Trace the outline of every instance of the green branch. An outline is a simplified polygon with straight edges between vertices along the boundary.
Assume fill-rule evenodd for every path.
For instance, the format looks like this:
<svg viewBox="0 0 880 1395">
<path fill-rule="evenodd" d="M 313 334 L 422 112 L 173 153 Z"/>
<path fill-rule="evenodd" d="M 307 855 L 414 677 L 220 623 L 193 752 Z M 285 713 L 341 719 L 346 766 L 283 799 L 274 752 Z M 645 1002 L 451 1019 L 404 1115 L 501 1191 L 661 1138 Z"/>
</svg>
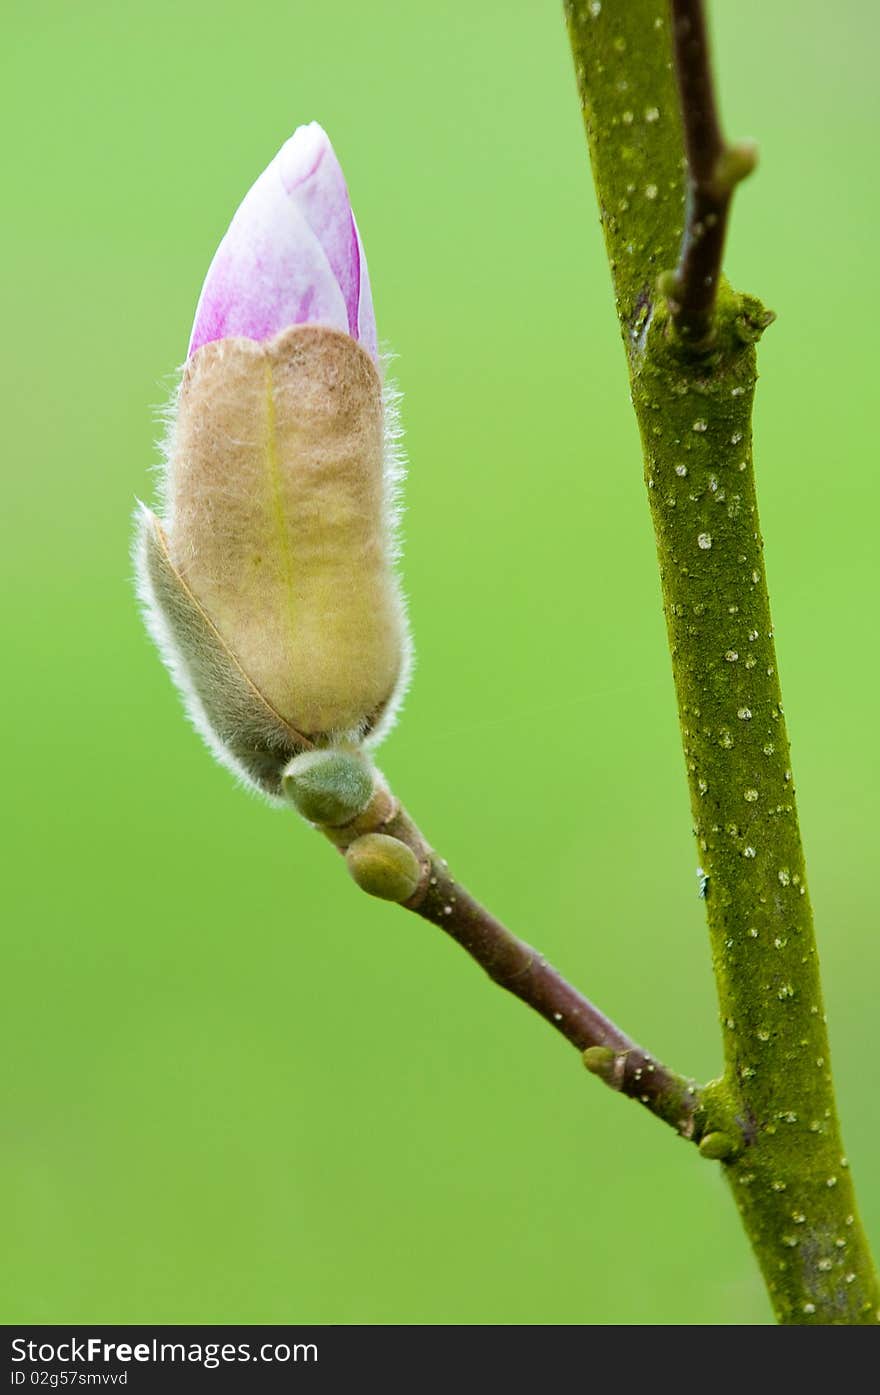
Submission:
<svg viewBox="0 0 880 1395">
<path fill-rule="evenodd" d="M 700 5 L 675 3 L 677 44 L 669 14 L 658 0 L 569 0 L 566 11 L 621 328 L 626 344 L 658 554 L 699 861 L 708 876 L 706 907 L 723 1030 L 724 1078 L 706 1090 L 706 1109 L 738 1120 L 745 1146 L 728 1154 L 725 1139 L 704 1140 L 703 1153 L 721 1158 L 781 1323 L 872 1323 L 880 1321 L 880 1289 L 857 1211 L 837 1122 L 809 896 L 799 830 L 764 569 L 751 452 L 751 413 L 756 374 L 756 343 L 771 317 L 754 298 L 735 294 L 719 282 L 724 218 L 706 235 L 704 196 L 726 203 L 745 162 L 727 159 L 717 120 Z M 678 271 L 668 275 L 680 244 Z"/>
</svg>

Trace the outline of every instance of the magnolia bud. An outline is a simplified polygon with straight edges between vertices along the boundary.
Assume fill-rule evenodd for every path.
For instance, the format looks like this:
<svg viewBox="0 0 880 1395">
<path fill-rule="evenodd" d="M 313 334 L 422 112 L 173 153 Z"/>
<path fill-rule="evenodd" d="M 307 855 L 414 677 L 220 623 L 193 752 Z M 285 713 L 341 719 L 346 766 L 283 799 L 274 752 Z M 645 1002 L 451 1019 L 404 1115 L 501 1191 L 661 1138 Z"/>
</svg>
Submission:
<svg viewBox="0 0 880 1395">
<path fill-rule="evenodd" d="M 391 723 L 408 669 L 408 640 L 402 602 L 394 570 L 394 490 L 399 471 L 394 410 L 384 393 L 377 363 L 375 324 L 365 259 L 340 168 L 326 135 L 314 124 L 297 131 L 246 196 L 214 258 L 199 303 L 168 445 L 163 518 L 141 509 L 136 557 L 148 624 L 196 725 L 220 760 L 272 797 L 281 796 L 281 770 L 302 751 L 338 742 L 376 741 Z"/>
</svg>

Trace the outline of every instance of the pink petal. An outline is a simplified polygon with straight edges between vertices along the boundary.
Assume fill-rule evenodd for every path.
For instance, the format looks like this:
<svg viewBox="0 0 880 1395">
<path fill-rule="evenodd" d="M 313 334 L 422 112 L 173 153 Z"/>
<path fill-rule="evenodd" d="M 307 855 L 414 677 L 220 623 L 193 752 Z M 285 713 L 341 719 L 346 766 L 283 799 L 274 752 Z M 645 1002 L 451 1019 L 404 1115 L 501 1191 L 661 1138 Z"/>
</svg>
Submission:
<svg viewBox="0 0 880 1395">
<path fill-rule="evenodd" d="M 237 334 L 256 340 L 268 339 L 294 323 L 323 323 L 349 332 L 375 357 L 377 353 L 376 328 L 365 257 L 351 208 L 342 170 L 326 134 L 317 123 L 298 128 L 251 189 L 237 211 L 209 269 L 196 312 L 189 355 L 209 341 Z"/>
<path fill-rule="evenodd" d="M 352 212 L 352 220 L 354 228 L 359 259 L 360 277 L 360 290 L 357 319 L 357 327 L 351 331 L 373 358 L 378 360 L 378 344 L 376 323 L 368 267 L 357 225 Z"/>
</svg>

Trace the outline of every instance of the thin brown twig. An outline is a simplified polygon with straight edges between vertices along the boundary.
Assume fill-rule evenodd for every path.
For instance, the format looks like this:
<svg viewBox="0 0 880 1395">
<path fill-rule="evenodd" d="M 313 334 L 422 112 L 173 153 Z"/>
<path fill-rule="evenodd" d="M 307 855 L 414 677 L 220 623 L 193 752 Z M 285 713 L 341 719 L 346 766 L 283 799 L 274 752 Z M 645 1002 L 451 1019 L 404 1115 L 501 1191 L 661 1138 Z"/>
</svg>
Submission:
<svg viewBox="0 0 880 1395">
<path fill-rule="evenodd" d="M 718 115 L 703 0 L 670 0 L 674 59 L 688 170 L 686 214 L 677 268 L 665 285 L 676 331 L 697 349 L 711 342 L 713 315 L 721 271 L 730 204 L 735 186 L 755 167 L 757 150 L 750 143 L 725 144 Z"/>
<path fill-rule="evenodd" d="M 380 780 L 373 801 L 361 816 L 342 828 L 322 828 L 324 832 L 344 853 L 366 834 L 379 832 L 405 844 L 415 855 L 422 873 L 415 893 L 402 904 L 450 935 L 485 971 L 492 980 L 533 1009 L 581 1053 L 586 1067 L 613 1089 L 633 1099 L 689 1139 L 699 1144 L 704 1132 L 703 1097 L 695 1082 L 669 1069 L 627 1035 L 569 982 L 535 949 L 512 933 L 450 876 L 446 862 L 431 849 L 411 817 L 394 801 Z"/>
</svg>

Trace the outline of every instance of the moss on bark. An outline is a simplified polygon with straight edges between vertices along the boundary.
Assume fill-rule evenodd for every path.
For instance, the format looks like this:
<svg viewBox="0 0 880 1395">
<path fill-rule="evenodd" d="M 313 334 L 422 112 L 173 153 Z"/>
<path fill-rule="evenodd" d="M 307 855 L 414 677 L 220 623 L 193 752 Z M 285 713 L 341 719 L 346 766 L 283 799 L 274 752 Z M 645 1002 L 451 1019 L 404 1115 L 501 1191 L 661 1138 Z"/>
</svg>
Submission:
<svg viewBox="0 0 880 1395">
<path fill-rule="evenodd" d="M 880 1321 L 880 1289 L 857 1211 L 836 1115 L 815 941 L 778 675 L 753 472 L 751 426 L 758 338 L 771 318 L 758 301 L 723 286 L 716 304 L 711 352 L 696 354 L 677 338 L 657 278 L 675 264 L 684 218 L 685 164 L 667 8 L 660 0 L 570 0 L 566 8 L 603 226 L 643 447 L 645 474 L 656 539 L 698 855 L 706 877 L 706 908 L 723 1033 L 725 1073 L 704 1092 L 706 1156 L 720 1158 L 781 1323 L 874 1323 Z"/>
</svg>

